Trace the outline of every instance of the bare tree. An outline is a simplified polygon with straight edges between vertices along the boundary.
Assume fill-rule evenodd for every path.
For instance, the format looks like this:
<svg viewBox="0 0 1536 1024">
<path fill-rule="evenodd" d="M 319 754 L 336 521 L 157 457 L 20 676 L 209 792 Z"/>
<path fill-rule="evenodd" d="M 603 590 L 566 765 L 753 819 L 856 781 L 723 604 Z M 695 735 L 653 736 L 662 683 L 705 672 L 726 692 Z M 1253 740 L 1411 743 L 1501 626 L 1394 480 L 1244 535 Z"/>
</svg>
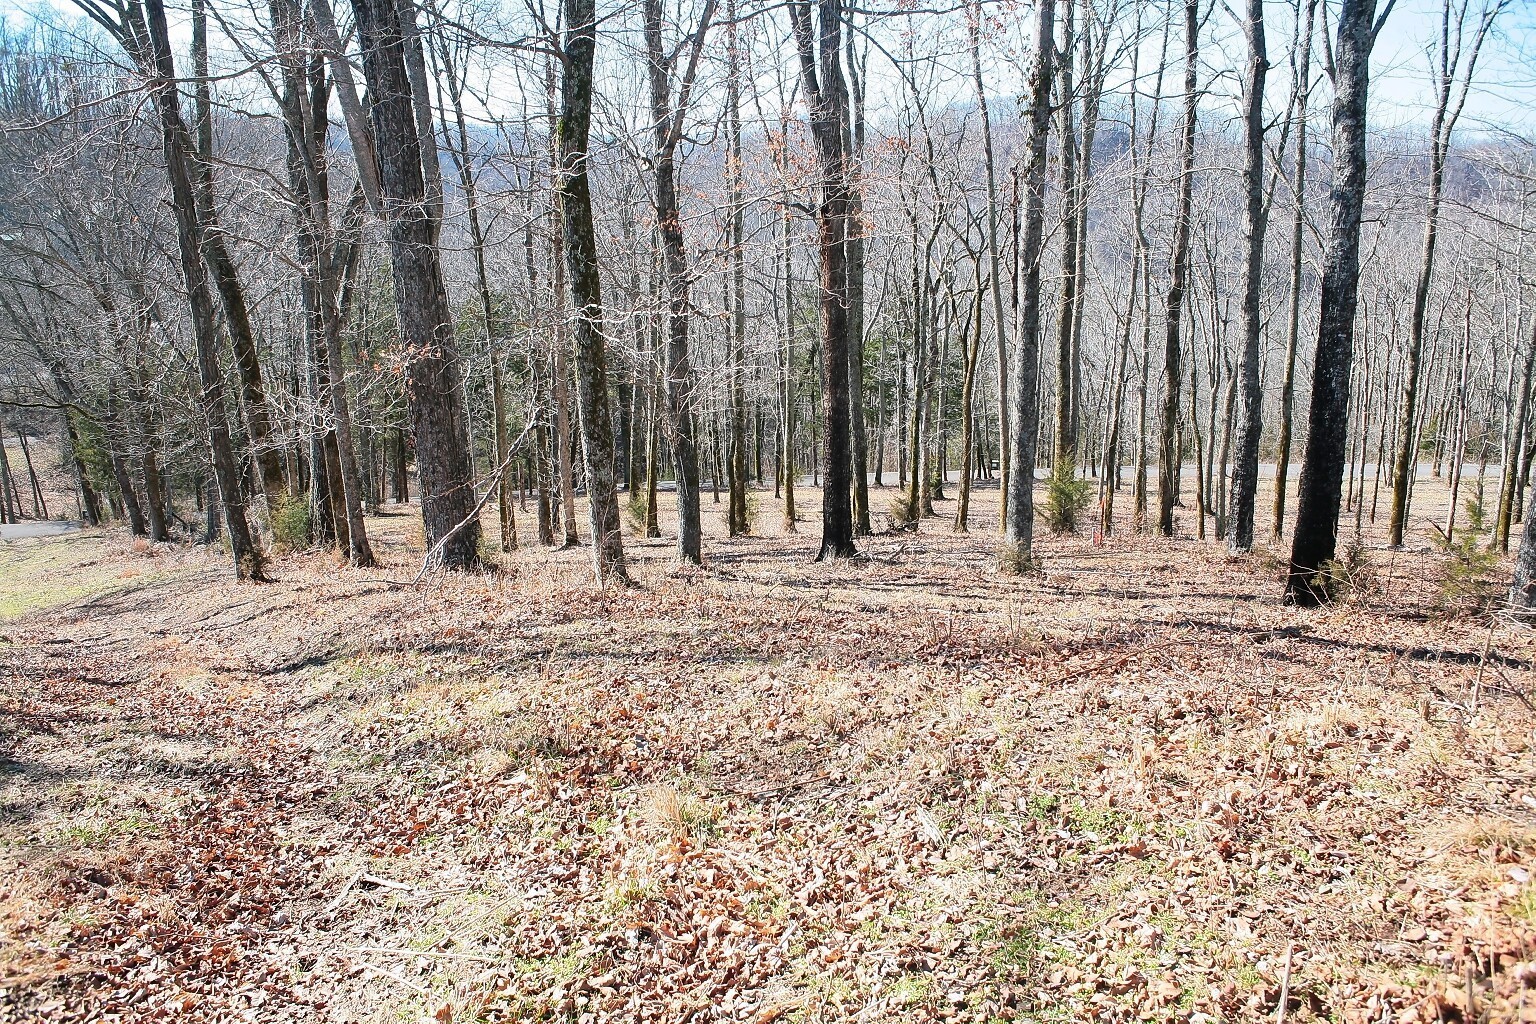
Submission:
<svg viewBox="0 0 1536 1024">
<path fill-rule="evenodd" d="M 842 67 L 842 26 L 844 13 L 841 0 L 815 0 L 815 18 L 812 0 L 789 0 L 788 6 L 801 72 L 801 86 L 810 110 L 811 131 L 819 159 L 816 212 L 821 270 L 822 417 L 825 436 L 823 471 L 823 536 L 817 559 L 849 557 L 855 554 L 851 497 L 851 454 L 849 397 L 849 275 L 847 254 L 852 208 L 847 149 L 849 136 L 848 90 Z"/>
<path fill-rule="evenodd" d="M 1336 39 L 1327 68 L 1335 88 L 1333 115 L 1334 181 L 1330 197 L 1330 222 L 1324 258 L 1318 341 L 1286 599 L 1299 605 L 1317 605 L 1331 598 L 1322 572 L 1336 552 L 1337 530 L 1347 446 L 1350 382 L 1359 286 L 1360 232 L 1366 185 L 1366 109 L 1369 81 L 1369 58 L 1377 35 L 1395 0 L 1389 0 L 1378 20 L 1375 0 L 1342 0 L 1337 19 Z"/>
<path fill-rule="evenodd" d="M 1023 271 L 1020 318 L 1013 365 L 1012 412 L 1013 433 L 1005 442 L 1011 446 L 1011 476 L 1008 483 L 1001 569 L 1013 572 L 1027 572 L 1033 567 L 1033 490 L 1038 420 L 1038 362 L 1041 329 L 1040 260 L 1042 254 L 1046 163 L 1055 49 L 1054 29 L 1056 0 L 1038 0 L 1035 24 L 1035 57 L 1031 73 L 1023 181 L 1025 196 L 1022 234 L 1018 255 Z"/>
<path fill-rule="evenodd" d="M 412 422 L 421 488 L 421 505 L 427 548 L 445 568 L 467 568 L 479 563 L 480 526 L 473 514 L 476 503 L 460 363 L 436 239 L 437 230 L 425 177 L 416 103 L 406 67 L 406 43 L 398 6 L 393 0 L 353 0 L 371 104 L 368 111 L 377 155 L 382 207 L 388 227 L 396 307 L 405 354 L 406 394 Z"/>
<path fill-rule="evenodd" d="M 1159 500 L 1158 531 L 1166 537 L 1174 534 L 1173 514 L 1182 456 L 1178 430 L 1181 381 L 1181 330 L 1189 263 L 1191 210 L 1193 198 L 1194 154 L 1197 108 L 1198 39 L 1200 23 L 1199 0 L 1185 0 L 1185 45 L 1184 110 L 1180 133 L 1180 164 L 1179 193 L 1174 215 L 1170 281 L 1165 300 L 1164 394 L 1159 438 Z"/>
<path fill-rule="evenodd" d="M 594 0 L 565 0 L 566 31 L 563 43 L 560 116 L 557 126 L 560 159 L 558 189 L 566 267 L 574 323 L 575 375 L 590 516 L 594 570 L 599 584 L 628 581 L 624 557 L 614 458 L 613 423 L 608 391 L 606 350 L 602 327 L 603 310 L 588 164 L 596 40 L 596 14 Z"/>
</svg>

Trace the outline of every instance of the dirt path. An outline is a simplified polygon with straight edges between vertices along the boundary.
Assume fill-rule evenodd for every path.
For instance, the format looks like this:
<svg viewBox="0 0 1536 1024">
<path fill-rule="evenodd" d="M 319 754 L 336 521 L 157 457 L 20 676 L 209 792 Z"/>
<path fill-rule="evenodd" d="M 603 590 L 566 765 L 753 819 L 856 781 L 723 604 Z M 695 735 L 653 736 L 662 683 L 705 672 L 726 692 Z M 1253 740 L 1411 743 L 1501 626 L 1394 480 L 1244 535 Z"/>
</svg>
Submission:
<svg viewBox="0 0 1536 1024">
<path fill-rule="evenodd" d="M 1464 1015 L 1470 980 L 1475 1014 L 1493 1020 L 1536 1019 L 1536 768 L 1530 635 L 1434 611 L 1433 556 L 1373 554 L 1374 580 L 1354 603 L 1314 614 L 1281 608 L 1273 561 L 1230 562 L 1194 541 L 1048 539 L 1044 575 L 1019 582 L 992 573 L 989 532 L 957 537 L 935 520 L 917 535 L 874 538 L 853 564 L 811 565 L 817 523 L 796 536 L 710 541 L 710 571 L 674 570 L 666 543 L 634 544 L 636 589 L 594 592 L 583 552 L 517 551 L 500 574 L 397 587 L 420 564 L 417 521 L 404 514 L 369 521 L 390 566 L 356 574 L 322 556 L 286 557 L 270 587 L 235 586 L 215 553 L 133 550 L 109 533 L 43 539 L 0 550 L 0 899 L 0 1020 L 95 1020 L 1274 1020 L 1284 986 L 1288 1019 L 1431 1020 Z"/>
</svg>

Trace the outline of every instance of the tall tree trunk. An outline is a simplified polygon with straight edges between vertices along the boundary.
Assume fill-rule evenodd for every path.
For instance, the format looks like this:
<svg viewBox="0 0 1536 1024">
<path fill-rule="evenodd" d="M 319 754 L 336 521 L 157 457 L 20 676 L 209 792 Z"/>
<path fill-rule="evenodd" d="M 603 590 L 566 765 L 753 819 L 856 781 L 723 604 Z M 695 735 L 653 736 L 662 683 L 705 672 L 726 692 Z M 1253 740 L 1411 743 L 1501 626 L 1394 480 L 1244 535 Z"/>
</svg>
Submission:
<svg viewBox="0 0 1536 1024">
<path fill-rule="evenodd" d="M 1054 29 L 1056 0 L 1037 0 L 1035 34 L 1035 58 L 1030 80 L 1030 101 L 1025 143 L 1023 232 L 1016 255 L 1024 275 L 1020 300 L 1020 319 L 1014 356 L 1011 418 L 1013 434 L 1004 440 L 1011 448 L 1001 569 L 1019 574 L 1033 568 L 1033 489 L 1039 416 L 1038 387 L 1041 322 L 1040 259 L 1042 254 L 1046 165 L 1055 46 Z"/>
<path fill-rule="evenodd" d="M 345 320 L 343 295 L 356 268 L 355 252 L 364 209 L 360 191 L 344 216 L 344 241 L 332 238 L 327 159 L 329 89 L 324 80 L 324 64 L 317 54 L 311 59 L 304 53 L 300 18 L 293 6 L 279 2 L 272 4 L 275 31 L 279 40 L 282 87 L 278 97 L 287 136 L 290 186 L 299 224 L 295 233 L 299 264 L 307 278 L 303 291 L 314 344 L 324 346 L 325 379 L 324 398 L 333 428 L 327 432 L 327 463 L 334 451 L 336 485 L 330 489 L 331 503 L 350 563 L 361 567 L 375 564 L 363 519 L 365 501 L 362 475 L 358 464 L 341 341 Z"/>
<path fill-rule="evenodd" d="M 863 165 L 865 136 L 864 103 L 865 84 L 856 50 L 854 33 L 850 30 L 847 41 L 848 74 L 851 81 L 850 110 L 851 118 L 845 142 L 850 158 L 848 170 L 849 211 L 845 244 L 848 282 L 848 397 L 852 485 L 851 496 L 854 534 L 867 537 L 872 531 L 868 489 L 868 453 L 863 392 L 865 352 L 865 239 L 868 233 L 863 210 Z"/>
<path fill-rule="evenodd" d="M 559 138 L 552 132 L 549 140 L 551 177 L 557 184 L 552 212 L 551 251 L 551 276 L 555 326 L 552 336 L 554 351 L 552 363 L 553 385 L 555 458 L 552 463 L 559 503 L 557 514 L 563 524 L 563 543 L 566 548 L 576 546 L 578 541 L 575 519 L 575 473 L 572 459 L 573 443 L 571 438 L 568 352 L 567 267 L 564 214 L 560 201 L 559 183 L 563 173 Z M 552 63 L 546 66 L 546 84 L 551 122 L 556 122 L 560 115 L 558 90 Z"/>
<path fill-rule="evenodd" d="M 973 461 L 973 396 L 975 373 L 983 333 L 982 320 L 984 290 L 981 261 L 978 256 L 975 265 L 975 277 L 976 289 L 973 308 L 967 321 L 964 336 L 967 340 L 961 400 L 961 466 L 958 486 L 959 490 L 954 525 L 955 532 L 967 532 Z"/>
<path fill-rule="evenodd" d="M 60 399 L 62 424 L 81 495 L 81 509 L 84 522 L 92 527 L 100 525 L 103 517 L 99 495 L 91 480 L 82 452 L 83 443 L 77 417 L 84 417 L 75 405 L 75 391 L 62 363 L 50 362 L 49 369 Z M 0 442 L 0 492 L 9 486 L 4 477 L 5 470 L 2 439 Z M 0 522 L 5 521 L 8 505 L 0 493 Z"/>
<path fill-rule="evenodd" d="M 49 518 L 49 514 L 31 455 L 30 447 L 26 439 L 26 434 L 24 430 L 19 430 L 17 435 L 26 467 L 30 485 L 33 504 L 33 518 L 40 520 Z"/>
<path fill-rule="evenodd" d="M 1198 382 L 1198 353 L 1195 352 L 1190 360 L 1190 386 L 1189 423 L 1193 436 L 1196 473 L 1195 500 L 1196 522 L 1196 538 L 1204 541 L 1206 533 L 1205 519 L 1208 509 L 1206 499 L 1207 489 L 1204 482 L 1202 468 L 1204 464 L 1204 440 L 1199 423 Z M 1213 379 L 1211 390 L 1214 396 L 1215 384 Z"/>
<path fill-rule="evenodd" d="M 205 231 L 198 214 L 194 170 L 196 147 L 182 115 L 168 29 L 162 0 L 145 0 L 142 8 L 133 3 L 124 9 L 124 41 L 150 78 L 149 89 L 159 118 L 166 169 L 177 230 L 179 264 L 191 312 L 201 393 L 201 408 L 208 433 L 210 452 L 224 510 L 236 578 L 265 581 L 265 558 L 249 523 L 230 432 L 222 372 L 219 364 L 216 316 L 203 258 Z"/>
<path fill-rule="evenodd" d="M 473 515 L 476 499 L 469 445 L 468 413 L 463 396 L 460 362 L 425 180 L 416 110 L 406 64 L 404 32 L 394 0 L 353 0 L 371 103 L 369 111 L 379 163 L 383 209 L 388 226 L 397 315 L 405 354 L 406 395 L 415 439 L 425 544 L 443 566 L 460 570 L 479 563 L 480 525 Z"/>
<path fill-rule="evenodd" d="M 907 525 L 915 527 L 921 521 L 924 488 L 923 455 L 924 419 L 928 407 L 927 385 L 932 372 L 928 364 L 927 320 L 924 305 L 925 289 L 921 273 L 920 252 L 917 246 L 916 213 L 912 217 L 912 265 L 911 332 L 912 390 L 909 402 L 910 424 L 906 448 L 908 469 L 906 504 Z"/>
<path fill-rule="evenodd" d="M 230 338 L 240 385 L 240 399 L 250 443 L 269 502 L 275 502 L 287 493 L 279 442 L 274 440 L 254 332 L 243 287 L 217 214 L 213 173 L 213 139 L 206 25 L 205 0 L 192 0 L 192 55 L 195 79 L 193 116 L 196 138 L 190 166 L 194 184 L 198 218 L 202 225 L 202 255 L 224 311 L 224 324 Z"/>
<path fill-rule="evenodd" d="M 444 136 L 456 138 L 456 145 L 449 148 L 456 164 L 465 205 L 476 274 L 477 293 L 485 332 L 487 362 L 490 374 L 495 455 L 499 537 L 501 550 L 508 553 L 517 547 L 517 539 L 514 506 L 515 473 L 510 445 L 506 389 L 486 256 L 486 240 L 478 193 L 478 182 L 463 103 L 463 71 L 456 65 L 446 40 L 438 33 L 438 57 L 448 84 L 448 95 L 454 118 L 452 134 L 444 124 Z M 447 109 L 441 113 L 446 123 Z"/>
<path fill-rule="evenodd" d="M 1056 320 L 1056 364 L 1057 376 L 1052 473 L 1073 475 L 1077 446 L 1077 423 L 1074 387 L 1076 382 L 1073 334 L 1080 282 L 1078 277 L 1079 193 L 1077 168 L 1078 146 L 1074 118 L 1076 98 L 1074 68 L 1076 57 L 1075 19 L 1076 0 L 1066 0 L 1060 48 L 1061 63 L 1058 70 L 1061 129 L 1058 151 L 1061 169 L 1062 225 L 1061 269 L 1062 281 Z"/>
<path fill-rule="evenodd" d="M 785 533 L 796 533 L 795 485 L 797 478 L 795 451 L 796 403 L 795 344 L 796 339 L 793 264 L 791 244 L 791 214 L 786 206 L 781 218 L 784 291 L 782 312 L 784 339 L 782 354 L 782 394 L 783 406 L 780 418 L 780 481 L 783 493 L 782 525 Z"/>
<path fill-rule="evenodd" d="M 1118 353 L 1115 358 L 1113 375 L 1107 385 L 1112 389 L 1107 437 L 1105 443 L 1100 489 L 1101 529 L 1104 536 L 1111 536 L 1114 530 L 1114 505 L 1120 477 L 1123 406 L 1133 321 L 1135 316 L 1136 294 L 1135 282 L 1139 267 L 1139 261 L 1134 255 L 1131 267 L 1132 284 L 1127 290 L 1127 304 L 1122 326 Z"/>
<path fill-rule="evenodd" d="M 740 85 L 740 55 L 735 0 L 727 0 L 727 128 L 729 153 L 727 171 L 730 194 L 730 246 L 728 255 L 730 267 L 729 384 L 730 420 L 728 533 L 731 537 L 747 535 L 751 526 L 748 517 L 747 489 L 746 384 L 745 207 Z"/>
<path fill-rule="evenodd" d="M 1263 267 L 1263 252 L 1268 216 L 1264 193 L 1265 162 L 1263 101 L 1268 63 L 1265 35 L 1263 0 L 1248 0 L 1245 30 L 1248 43 L 1248 64 L 1243 85 L 1244 145 L 1243 187 L 1245 200 L 1243 226 L 1244 257 L 1241 306 L 1242 340 L 1239 374 L 1241 413 L 1237 419 L 1236 457 L 1231 485 L 1231 527 L 1228 533 L 1228 551 L 1234 554 L 1248 553 L 1253 546 L 1263 399 L 1260 378 L 1262 319 L 1261 298 Z"/>
<path fill-rule="evenodd" d="M 1469 49 L 1459 99 L 1453 95 L 1462 51 L 1465 5 L 1464 1 L 1453 17 L 1456 0 L 1445 0 L 1441 14 L 1435 106 L 1431 124 L 1430 177 L 1425 209 L 1425 232 L 1409 327 L 1410 331 L 1403 373 L 1403 397 L 1401 401 L 1388 536 L 1389 545 L 1396 548 L 1402 544 L 1419 445 L 1415 428 L 1417 423 L 1421 359 L 1429 297 L 1435 261 L 1445 166 L 1451 135 L 1464 103 L 1480 49 L 1500 4 L 1488 5 Z"/>
<path fill-rule="evenodd" d="M 987 243 L 997 379 L 999 436 L 1005 440 L 1000 449 L 1000 525 L 1006 521 L 1006 504 L 1008 495 L 1010 419 L 1008 387 L 1009 363 L 1001 281 L 1001 247 L 999 235 L 999 194 L 996 177 L 996 164 L 987 96 L 980 56 L 981 24 L 983 17 L 981 0 L 974 0 L 966 12 L 972 63 L 972 71 L 982 128 L 982 138 L 987 190 Z"/>
<path fill-rule="evenodd" d="M 823 534 L 817 559 L 849 557 L 857 553 L 853 539 L 849 379 L 850 353 L 848 241 L 852 208 L 848 161 L 848 90 L 842 67 L 842 0 L 814 0 L 818 16 L 813 30 L 812 0 L 791 0 L 788 5 L 800 66 L 802 88 L 810 108 L 810 125 L 819 160 L 816 211 L 821 272 L 822 421 L 825 437 L 823 472 Z"/>
<path fill-rule="evenodd" d="M 1194 169 L 1194 148 L 1197 112 L 1197 70 L 1199 11 L 1199 0 L 1185 0 L 1185 98 L 1180 143 L 1180 189 L 1174 219 L 1170 280 L 1165 303 L 1165 380 L 1159 444 L 1159 507 L 1158 530 L 1164 537 L 1174 534 L 1173 512 L 1179 481 L 1181 446 L 1178 440 L 1179 403 L 1181 375 L 1181 329 L 1186 282 L 1189 264 L 1190 227 Z"/>
<path fill-rule="evenodd" d="M 557 125 L 560 159 L 559 197 L 573 314 L 578 407 L 591 526 L 594 569 L 598 583 L 627 582 L 614 464 L 613 428 L 608 387 L 600 277 L 587 162 L 591 116 L 596 38 L 595 0 L 565 0 L 566 32 L 564 43 L 560 117 Z"/>
<path fill-rule="evenodd" d="M 1471 326 L 1472 297 L 1469 289 L 1466 297 L 1464 330 L 1461 342 L 1461 356 L 1457 363 L 1459 368 L 1456 386 L 1450 392 L 1456 413 L 1454 425 L 1450 432 L 1446 450 L 1450 460 L 1449 498 L 1445 534 L 1448 541 L 1454 538 L 1459 492 L 1463 473 L 1467 440 L 1468 412 L 1468 376 L 1472 351 Z"/>
<path fill-rule="evenodd" d="M 1294 201 L 1291 226 L 1289 280 L 1289 303 L 1285 354 L 1280 399 L 1276 462 L 1272 537 L 1278 541 L 1283 536 L 1292 440 L 1296 359 L 1300 332 L 1303 247 L 1307 185 L 1308 129 L 1309 120 L 1307 98 L 1310 94 L 1313 23 L 1317 0 L 1308 0 L 1293 83 L 1296 110 L 1298 115 L 1292 189 Z"/>
<path fill-rule="evenodd" d="M 673 453 L 678 527 L 678 558 L 694 564 L 702 563 L 699 460 L 694 422 L 694 379 L 689 350 L 690 278 L 677 193 L 675 151 L 681 140 L 699 55 L 713 12 L 714 0 L 706 0 L 698 29 L 692 37 L 691 58 L 683 70 L 675 106 L 671 95 L 674 69 L 663 43 L 661 0 L 643 0 L 654 140 L 651 157 L 656 218 L 661 245 L 666 295 L 666 399 L 668 415 L 668 441 Z"/>
<path fill-rule="evenodd" d="M 1334 181 L 1330 201 L 1330 226 L 1324 258 L 1319 333 L 1287 593 L 1288 600 L 1301 605 L 1314 605 L 1327 601 L 1330 595 L 1319 574 L 1335 555 L 1348 426 L 1347 417 L 1359 279 L 1360 232 L 1366 177 L 1366 112 L 1370 55 L 1375 37 L 1375 0 L 1342 0 L 1337 21 L 1337 40 L 1334 50 Z"/>
</svg>

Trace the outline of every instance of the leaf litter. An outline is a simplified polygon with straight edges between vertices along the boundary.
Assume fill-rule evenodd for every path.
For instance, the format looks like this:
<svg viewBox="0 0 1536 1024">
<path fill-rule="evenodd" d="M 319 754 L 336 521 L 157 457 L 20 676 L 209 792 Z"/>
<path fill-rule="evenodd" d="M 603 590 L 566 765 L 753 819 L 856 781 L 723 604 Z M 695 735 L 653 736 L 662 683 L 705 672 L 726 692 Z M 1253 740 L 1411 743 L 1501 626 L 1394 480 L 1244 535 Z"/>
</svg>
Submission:
<svg viewBox="0 0 1536 1024">
<path fill-rule="evenodd" d="M 634 544 L 635 590 L 595 591 L 582 552 L 518 551 L 501 570 L 404 590 L 314 555 L 287 558 L 271 587 L 226 583 L 198 551 L 165 554 L 154 584 L 32 615 L 0 650 L 4 723 L 0 865 L 0 1016 L 18 1020 L 943 1021 L 1536 1020 L 1536 769 L 1530 633 L 1437 612 L 1401 566 L 1390 596 L 1308 613 L 1280 607 L 1273 569 L 1184 541 L 1047 539 L 1044 574 L 1019 581 L 994 576 L 984 537 L 873 538 L 855 562 L 813 566 L 794 537 L 712 542 L 714 569 L 675 570 L 666 546 Z"/>
</svg>

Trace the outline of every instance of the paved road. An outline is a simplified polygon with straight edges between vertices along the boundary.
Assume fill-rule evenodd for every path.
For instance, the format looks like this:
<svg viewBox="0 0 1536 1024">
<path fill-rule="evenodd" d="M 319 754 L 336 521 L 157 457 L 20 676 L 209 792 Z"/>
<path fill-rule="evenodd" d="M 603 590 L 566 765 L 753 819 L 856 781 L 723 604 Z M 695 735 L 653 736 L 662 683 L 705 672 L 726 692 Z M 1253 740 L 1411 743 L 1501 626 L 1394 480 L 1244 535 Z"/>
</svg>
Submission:
<svg viewBox="0 0 1536 1024">
<path fill-rule="evenodd" d="M 0 525 L 0 540 L 11 540 L 55 536 L 73 532 L 82 528 L 80 524 L 71 521 L 29 521 L 18 524 Z"/>
</svg>

